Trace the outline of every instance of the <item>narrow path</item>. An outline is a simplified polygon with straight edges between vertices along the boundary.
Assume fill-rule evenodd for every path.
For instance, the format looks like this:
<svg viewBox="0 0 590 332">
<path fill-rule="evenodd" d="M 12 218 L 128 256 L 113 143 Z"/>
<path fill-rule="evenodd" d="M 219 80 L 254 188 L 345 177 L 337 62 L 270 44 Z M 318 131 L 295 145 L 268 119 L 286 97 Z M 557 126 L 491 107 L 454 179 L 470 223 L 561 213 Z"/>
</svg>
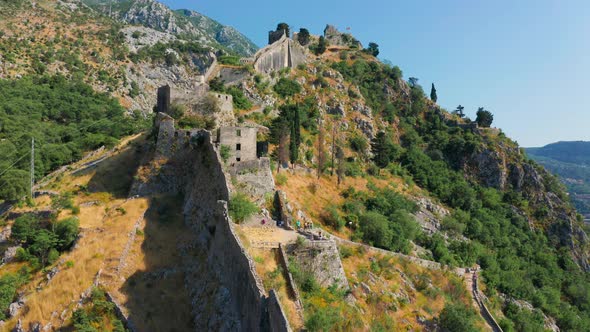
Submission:
<svg viewBox="0 0 590 332">
<path fill-rule="evenodd" d="M 478 270 L 472 270 L 471 275 L 466 274 L 466 280 L 467 284 L 471 286 L 471 291 L 473 298 L 479 309 L 481 315 L 489 326 L 495 332 L 504 332 L 500 326 L 494 318 L 489 310 L 483 301 L 483 297 L 479 289 L 478 284 Z"/>
</svg>

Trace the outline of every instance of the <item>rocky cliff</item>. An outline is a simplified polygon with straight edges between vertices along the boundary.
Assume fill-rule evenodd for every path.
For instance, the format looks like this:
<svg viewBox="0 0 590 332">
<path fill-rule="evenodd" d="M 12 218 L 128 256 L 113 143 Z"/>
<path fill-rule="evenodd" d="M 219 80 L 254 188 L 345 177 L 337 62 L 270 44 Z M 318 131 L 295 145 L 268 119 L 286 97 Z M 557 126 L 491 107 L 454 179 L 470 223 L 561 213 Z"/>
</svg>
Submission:
<svg viewBox="0 0 590 332">
<path fill-rule="evenodd" d="M 131 24 L 145 26 L 163 32 L 176 35 L 182 35 L 192 40 L 196 40 L 206 46 L 217 48 L 224 48 L 241 55 L 248 56 L 254 53 L 257 48 L 249 39 L 230 26 L 225 26 L 210 18 L 195 11 L 182 9 L 174 11 L 160 2 L 153 0 L 120 0 L 112 2 L 105 0 L 82 0 L 87 4 L 105 13 Z"/>
</svg>

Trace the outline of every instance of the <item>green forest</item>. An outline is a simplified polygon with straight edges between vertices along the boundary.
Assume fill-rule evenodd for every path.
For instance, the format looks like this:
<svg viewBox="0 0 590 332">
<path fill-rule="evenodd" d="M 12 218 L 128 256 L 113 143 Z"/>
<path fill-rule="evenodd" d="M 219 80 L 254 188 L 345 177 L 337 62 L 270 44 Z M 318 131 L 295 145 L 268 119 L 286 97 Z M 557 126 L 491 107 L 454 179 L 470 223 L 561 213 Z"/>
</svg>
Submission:
<svg viewBox="0 0 590 332">
<path fill-rule="evenodd" d="M 112 147 L 124 136 L 140 131 L 151 122 L 138 114 L 128 115 L 123 107 L 114 99 L 105 93 L 97 93 L 89 86 L 81 82 L 69 80 L 62 76 L 33 76 L 14 80 L 0 80 L 0 166 L 0 200 L 17 200 L 22 198 L 28 193 L 31 146 L 31 139 L 35 139 L 35 178 L 38 179 L 61 166 L 80 159 L 85 152 L 104 146 Z"/>
</svg>

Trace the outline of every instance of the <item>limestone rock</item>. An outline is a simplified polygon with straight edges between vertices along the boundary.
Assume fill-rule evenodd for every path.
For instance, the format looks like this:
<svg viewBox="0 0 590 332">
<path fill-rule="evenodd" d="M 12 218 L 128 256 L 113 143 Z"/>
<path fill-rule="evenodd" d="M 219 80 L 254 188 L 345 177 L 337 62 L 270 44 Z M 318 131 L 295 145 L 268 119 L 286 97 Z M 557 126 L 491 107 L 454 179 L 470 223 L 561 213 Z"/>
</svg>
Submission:
<svg viewBox="0 0 590 332">
<path fill-rule="evenodd" d="M 467 171 L 467 173 L 475 174 L 478 180 L 486 186 L 498 189 L 504 189 L 506 185 L 507 174 L 504 156 L 497 151 L 493 150 L 485 149 L 483 151 L 472 153 L 466 166 L 467 169 L 472 169 L 472 172 Z"/>
<path fill-rule="evenodd" d="M 375 137 L 373 124 L 372 121 L 359 117 L 355 117 L 353 120 L 355 123 L 358 129 L 370 140 L 374 138 Z"/>
<path fill-rule="evenodd" d="M 339 116 L 344 117 L 346 116 L 345 107 L 342 103 L 337 103 L 333 106 L 329 106 L 326 110 L 328 114 L 338 115 Z"/>
<path fill-rule="evenodd" d="M 5 263 L 9 263 L 13 261 L 16 255 L 17 250 L 21 247 L 19 246 L 14 246 L 7 248 L 2 259 L 2 263 L 7 264 Z"/>
</svg>

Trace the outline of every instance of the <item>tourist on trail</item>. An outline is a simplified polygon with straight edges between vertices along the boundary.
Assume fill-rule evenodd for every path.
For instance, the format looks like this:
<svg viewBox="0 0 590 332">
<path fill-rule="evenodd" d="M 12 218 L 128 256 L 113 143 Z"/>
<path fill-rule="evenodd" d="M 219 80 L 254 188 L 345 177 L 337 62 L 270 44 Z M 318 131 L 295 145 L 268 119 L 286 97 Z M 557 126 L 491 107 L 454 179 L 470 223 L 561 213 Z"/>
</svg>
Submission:
<svg viewBox="0 0 590 332">
<path fill-rule="evenodd" d="M 301 225 L 300 221 L 298 219 L 296 222 L 296 226 L 298 230 L 300 229 Z"/>
<path fill-rule="evenodd" d="M 265 219 L 262 219 L 261 224 L 264 225 L 265 225 L 266 222 Z"/>
</svg>

